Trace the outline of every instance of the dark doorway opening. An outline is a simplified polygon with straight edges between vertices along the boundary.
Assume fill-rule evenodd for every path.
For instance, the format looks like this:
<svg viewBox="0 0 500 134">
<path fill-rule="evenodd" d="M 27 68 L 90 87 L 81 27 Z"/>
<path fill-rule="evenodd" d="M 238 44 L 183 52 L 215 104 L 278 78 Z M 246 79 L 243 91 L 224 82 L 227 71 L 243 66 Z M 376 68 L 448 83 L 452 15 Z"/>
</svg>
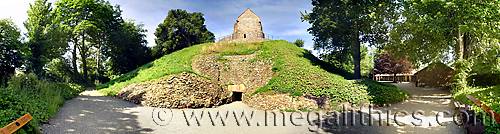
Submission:
<svg viewBox="0 0 500 134">
<path fill-rule="evenodd" d="M 235 101 L 242 101 L 242 92 L 233 92 L 232 96 L 232 100 Z"/>
<path fill-rule="evenodd" d="M 246 34 L 244 34 L 244 38 L 246 38 Z"/>
</svg>

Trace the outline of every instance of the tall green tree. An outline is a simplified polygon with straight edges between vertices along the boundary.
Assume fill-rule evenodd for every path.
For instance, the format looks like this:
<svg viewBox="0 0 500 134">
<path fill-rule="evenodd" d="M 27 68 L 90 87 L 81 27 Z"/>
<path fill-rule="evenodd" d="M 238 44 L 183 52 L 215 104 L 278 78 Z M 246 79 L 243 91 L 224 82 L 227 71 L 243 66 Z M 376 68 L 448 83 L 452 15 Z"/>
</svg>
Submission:
<svg viewBox="0 0 500 134">
<path fill-rule="evenodd" d="M 28 14 L 28 18 L 24 24 L 28 32 L 27 31 L 28 44 L 30 52 L 28 67 L 28 71 L 32 71 L 39 76 L 42 76 L 43 68 L 47 62 L 55 58 L 59 57 L 64 53 L 67 46 L 65 39 L 65 34 L 61 33 L 61 29 L 56 24 L 52 24 L 53 17 L 51 14 L 52 9 L 51 7 L 51 3 L 48 3 L 47 0 L 36 0 L 34 3 L 30 4 L 30 7 L 27 12 Z"/>
<path fill-rule="evenodd" d="M 145 34 L 146 30 L 144 29 L 142 24 L 136 24 L 132 21 L 127 21 L 120 26 L 120 31 L 112 35 L 120 38 L 114 38 L 114 44 L 108 48 L 111 51 L 107 51 L 106 55 L 108 55 L 110 59 L 110 69 L 112 74 L 121 74 L 126 73 L 135 69 L 146 63 L 150 62 L 152 59 L 150 49 L 146 45 L 147 43 Z"/>
<path fill-rule="evenodd" d="M 450 54 L 455 54 L 451 61 L 455 61 L 455 68 L 457 72 L 455 75 L 455 84 L 456 89 L 462 89 L 467 83 L 466 79 L 472 65 L 469 59 L 482 54 L 483 50 L 499 44 L 496 39 L 500 39 L 500 8 L 500 1 L 494 0 L 473 1 L 469 0 L 449 0 L 445 1 L 437 0 L 408 0 L 403 2 L 405 10 L 402 15 L 402 22 L 395 27 L 391 34 L 391 45 L 387 48 L 394 52 L 399 53 L 399 55 L 409 55 L 411 60 L 416 63 L 427 63 L 431 61 L 444 59 Z"/>
<path fill-rule="evenodd" d="M 55 18 L 53 23 L 58 23 L 62 25 L 64 32 L 68 35 L 67 38 L 68 44 L 71 48 L 71 61 L 74 74 L 75 73 L 79 73 L 78 68 L 78 50 L 84 48 L 85 44 L 85 34 L 81 31 L 83 31 L 83 24 L 90 24 L 82 21 L 89 19 L 89 15 L 88 11 L 90 10 L 91 4 L 95 1 L 91 0 L 89 3 L 89 0 L 60 0 L 55 3 L 56 7 L 53 11 Z M 81 53 L 81 55 L 85 55 L 81 58 L 85 57 L 86 53 Z M 78 40 L 81 38 L 81 42 Z M 86 76 L 83 77 L 86 79 Z M 83 36 L 80 35 L 83 34 Z"/>
<path fill-rule="evenodd" d="M 112 31 L 116 31 L 123 21 L 121 18 L 121 11 L 118 7 L 114 7 L 108 2 L 100 0 L 61 0 L 56 3 L 56 7 L 54 11 L 55 19 L 54 23 L 61 23 L 65 29 L 65 32 L 69 35 L 67 39 L 70 45 L 72 53 L 72 63 L 73 71 L 78 73 L 78 67 L 82 72 L 84 80 L 90 80 L 90 75 L 101 75 L 101 65 L 103 65 L 103 57 L 102 52 L 105 51 L 105 47 L 112 43 L 110 37 Z M 92 74 L 91 69 L 95 68 L 95 74 Z M 97 62 L 90 66 L 89 62 Z M 78 60 L 82 64 L 78 65 Z"/>
<path fill-rule="evenodd" d="M 6 86 L 8 79 L 15 73 L 15 69 L 19 67 L 23 64 L 23 55 L 26 50 L 26 46 L 21 42 L 21 36 L 20 31 L 11 20 L 7 19 L 0 19 L 0 87 Z"/>
<path fill-rule="evenodd" d="M 209 31 L 204 24 L 205 20 L 202 13 L 194 12 L 195 13 L 190 13 L 184 10 L 179 9 L 175 9 L 168 12 L 168 16 L 164 19 L 163 23 L 159 24 L 157 29 L 155 33 L 156 39 L 155 41 L 157 45 L 153 49 L 153 54 L 155 58 L 157 58 L 183 48 L 202 43 L 210 42 L 214 42 L 215 40 L 214 34 Z"/>
<path fill-rule="evenodd" d="M 109 2 L 101 0 L 61 0 L 56 3 L 56 7 L 53 11 L 55 18 L 53 24 L 60 24 L 68 35 L 66 39 L 69 45 L 72 56 L 71 62 L 74 74 L 82 74 L 83 79 L 88 82 L 94 81 L 98 83 L 103 80 L 107 80 L 106 75 L 114 75 L 124 73 L 132 70 L 141 65 L 150 61 L 150 51 L 146 44 L 144 30 L 142 27 L 133 23 L 124 21 L 121 15 L 122 11 L 119 6 L 112 6 Z"/>
<path fill-rule="evenodd" d="M 351 56 L 352 56 L 354 67 L 354 79 L 359 79 L 361 76 L 361 68 L 360 64 L 361 58 L 361 43 L 368 43 L 372 45 L 382 46 L 388 39 L 387 34 L 391 28 L 391 24 L 395 22 L 398 18 L 397 12 L 399 8 L 398 0 L 366 0 L 362 1 L 350 0 L 312 0 L 312 4 L 314 7 L 311 13 L 303 14 L 303 20 L 309 22 L 313 26 L 307 30 L 314 36 L 314 48 L 321 51 L 323 53 L 323 57 L 333 57 L 340 61 L 344 60 Z"/>
</svg>

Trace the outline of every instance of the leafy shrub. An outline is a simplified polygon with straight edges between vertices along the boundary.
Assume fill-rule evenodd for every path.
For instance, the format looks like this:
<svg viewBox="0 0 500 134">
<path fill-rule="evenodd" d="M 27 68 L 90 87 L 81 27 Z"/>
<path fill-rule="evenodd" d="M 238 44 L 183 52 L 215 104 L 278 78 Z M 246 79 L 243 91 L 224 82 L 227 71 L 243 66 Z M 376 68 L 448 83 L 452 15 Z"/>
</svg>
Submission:
<svg viewBox="0 0 500 134">
<path fill-rule="evenodd" d="M 294 41 L 294 44 L 298 47 L 303 47 L 304 45 L 304 41 L 300 39 L 298 39 Z"/>
<path fill-rule="evenodd" d="M 466 60 L 459 60 L 455 62 L 455 74 L 452 78 L 453 84 L 452 88 L 454 92 L 456 92 L 460 90 L 466 89 L 468 84 L 467 83 L 467 78 L 471 70 L 471 66 L 473 66 Z"/>
<path fill-rule="evenodd" d="M 488 73 L 484 74 L 477 74 L 469 76 L 467 80 L 469 85 L 472 86 L 486 87 L 491 86 L 500 85 L 500 73 Z"/>
<path fill-rule="evenodd" d="M 479 88 L 477 87 L 473 88 L 469 88 L 458 91 L 453 95 L 453 98 L 458 101 L 473 106 L 473 111 L 485 114 L 483 110 L 477 106 L 465 96 L 469 95 L 473 96 L 478 99 L 484 104 L 488 106 L 494 110 L 495 112 L 500 113 L 500 103 L 497 98 L 500 98 L 500 86 L 494 86 L 496 87 Z M 497 133 L 500 128 L 500 124 L 496 124 L 494 123 L 492 124 L 486 123 L 486 133 Z M 485 122 L 489 122 L 489 119 L 486 119 Z"/>
<path fill-rule="evenodd" d="M 393 103 L 400 102 L 407 99 L 409 97 L 409 93 L 405 91 L 401 90 L 397 87 L 393 85 L 382 83 L 377 82 L 372 80 L 365 80 L 359 83 L 368 86 L 367 91 L 369 95 L 370 95 L 372 99 L 371 100 L 372 103 L 380 105 L 381 104 L 389 104 Z"/>
<path fill-rule="evenodd" d="M 10 80 L 7 88 L 0 89 L 0 126 L 4 126 L 25 114 L 29 113 L 33 116 L 33 120 L 29 124 L 22 128 L 21 132 L 34 133 L 38 131 L 38 126 L 41 121 L 46 121 L 52 116 L 56 114 L 59 108 L 64 102 L 64 100 L 72 98 L 80 93 L 83 89 L 82 87 L 74 84 L 55 83 L 42 80 L 38 80 L 36 76 L 32 74 L 27 74 L 14 77 Z"/>
</svg>

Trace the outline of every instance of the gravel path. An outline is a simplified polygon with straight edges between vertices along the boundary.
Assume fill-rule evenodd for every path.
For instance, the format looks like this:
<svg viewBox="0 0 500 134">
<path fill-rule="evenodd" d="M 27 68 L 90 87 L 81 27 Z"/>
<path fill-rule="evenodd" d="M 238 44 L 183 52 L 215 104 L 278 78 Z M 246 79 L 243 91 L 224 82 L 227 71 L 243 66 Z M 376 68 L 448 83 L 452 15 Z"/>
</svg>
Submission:
<svg viewBox="0 0 500 134">
<path fill-rule="evenodd" d="M 362 126 L 359 121 L 360 117 L 356 117 L 355 120 L 358 120 L 354 126 L 343 126 L 339 127 L 330 125 L 326 131 L 334 133 L 344 133 L 361 134 L 369 132 L 369 133 L 390 134 L 402 133 L 421 134 L 464 134 L 465 130 L 454 121 L 453 116 L 455 112 L 451 99 L 450 92 L 445 90 L 430 88 L 425 88 L 415 87 L 413 83 L 392 83 L 395 85 L 409 92 L 410 98 L 403 102 L 380 108 L 375 108 L 371 113 L 381 112 L 382 124 L 381 126 L 378 122 L 378 114 L 373 114 L 374 124 L 373 126 Z M 369 113 L 366 106 L 362 111 L 366 113 Z M 416 117 L 412 117 L 412 113 L 416 113 Z M 405 115 L 401 112 L 408 112 L 408 115 Z M 445 112 L 449 112 L 451 114 L 442 114 Z M 349 120 L 353 116 L 348 116 Z M 389 125 L 387 125 L 387 121 L 390 121 Z M 435 116 L 439 114 L 439 118 Z M 389 116 L 386 115 L 390 112 Z M 419 111 L 423 113 L 418 113 Z"/>
<path fill-rule="evenodd" d="M 453 108 L 450 103 L 449 92 L 441 90 L 421 88 L 416 88 L 408 83 L 396 84 L 396 85 L 410 92 L 412 96 L 409 100 L 401 103 L 395 104 L 389 107 L 377 108 L 371 112 L 379 111 L 382 112 L 382 126 L 376 122 L 381 119 L 375 116 L 372 118 L 375 122 L 373 126 L 364 126 L 360 123 L 360 119 L 364 119 L 365 122 L 369 121 L 368 116 L 361 117 L 355 115 L 355 120 L 351 119 L 350 113 L 347 114 L 347 127 L 342 124 L 344 118 L 342 117 L 339 125 L 333 125 L 331 116 L 325 116 L 321 118 L 317 118 L 316 113 L 296 112 L 292 113 L 288 112 L 280 113 L 279 112 L 261 111 L 251 108 L 240 102 L 232 103 L 215 108 L 199 109 L 159 109 L 141 106 L 116 98 L 102 96 L 95 91 L 87 91 L 83 93 L 77 98 L 67 101 L 56 116 L 49 121 L 49 123 L 42 126 L 43 133 L 55 134 L 64 133 L 90 133 L 94 134 L 105 133 L 182 133 L 189 134 L 202 133 L 206 134 L 227 133 L 285 133 L 289 134 L 320 133 L 413 133 L 437 134 L 452 133 L 464 133 L 463 129 L 454 124 L 452 121 L 451 115 L 439 118 L 443 125 L 437 124 L 434 112 L 447 110 L 453 113 Z M 410 115 L 397 117 L 398 125 L 394 122 L 393 114 L 398 111 L 406 111 L 410 113 L 417 110 L 421 110 L 425 113 L 417 117 L 421 119 L 422 126 L 415 126 L 410 123 L 415 122 L 420 122 Z M 359 110 L 366 114 L 370 112 L 366 109 Z M 389 119 L 386 114 L 389 109 L 391 112 Z M 354 127 L 349 123 L 354 122 Z M 390 125 L 386 125 L 388 119 Z M 244 111 L 244 117 L 241 116 Z M 217 116 L 218 113 L 223 116 Z M 197 117 L 198 121 L 193 117 Z M 213 122 L 209 119 L 212 118 Z"/>
</svg>

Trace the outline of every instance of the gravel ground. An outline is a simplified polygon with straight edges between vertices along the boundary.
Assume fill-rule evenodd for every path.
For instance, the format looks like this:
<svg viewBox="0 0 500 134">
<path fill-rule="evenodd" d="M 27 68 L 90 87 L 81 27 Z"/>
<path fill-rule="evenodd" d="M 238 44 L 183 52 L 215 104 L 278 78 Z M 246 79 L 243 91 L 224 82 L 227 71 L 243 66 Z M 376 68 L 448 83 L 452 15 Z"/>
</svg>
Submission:
<svg viewBox="0 0 500 134">
<path fill-rule="evenodd" d="M 410 83 L 395 84 L 410 92 L 412 97 L 407 101 L 383 108 L 377 108 L 373 111 L 381 111 L 385 113 L 389 110 L 393 112 L 404 110 L 410 112 L 417 110 L 421 110 L 425 112 L 423 115 L 418 116 L 422 122 L 423 126 L 414 126 L 410 123 L 420 121 L 413 119 L 411 115 L 398 117 L 398 121 L 402 126 L 396 125 L 395 121 L 390 121 L 390 125 L 385 125 L 388 119 L 394 120 L 392 116 L 388 117 L 382 113 L 382 126 L 377 124 L 378 117 L 374 117 L 375 126 L 362 126 L 359 121 L 361 117 L 357 115 L 353 121 L 349 113 L 347 117 L 347 126 L 343 126 L 342 122 L 344 118 L 341 118 L 340 125 L 333 125 L 328 115 L 320 119 L 313 112 L 308 119 L 306 112 L 285 112 L 283 117 L 278 111 L 276 118 L 276 127 L 274 124 L 274 117 L 272 112 L 255 110 L 240 102 L 236 102 L 215 108 L 197 109 L 158 109 L 140 106 L 117 98 L 102 96 L 95 91 L 87 91 L 83 93 L 77 98 L 67 101 L 56 116 L 49 121 L 49 123 L 42 126 L 43 133 L 55 134 L 64 133 L 87 133 L 91 134 L 108 133 L 159 133 L 163 134 L 178 133 L 192 134 L 197 133 L 211 134 L 226 133 L 239 133 L 243 134 L 250 133 L 282 133 L 293 134 L 316 133 L 421 133 L 429 134 L 458 133 L 464 133 L 463 129 L 452 123 L 452 117 L 447 117 L 439 118 L 441 122 L 444 122 L 444 126 L 437 124 L 435 116 L 432 112 L 447 110 L 453 113 L 453 107 L 451 106 L 448 92 L 441 90 L 412 87 Z M 243 111 L 249 120 L 240 117 Z M 193 114 L 199 119 L 199 125 L 195 118 L 191 118 Z M 356 122 L 354 126 L 349 125 L 352 121 Z M 369 116 L 364 116 L 362 119 L 368 120 Z M 366 109 L 362 109 L 363 112 L 370 113 Z M 216 116 L 218 111 L 222 116 Z M 210 118 L 215 119 L 212 123 Z M 317 124 L 322 124 L 319 128 Z"/>
</svg>

